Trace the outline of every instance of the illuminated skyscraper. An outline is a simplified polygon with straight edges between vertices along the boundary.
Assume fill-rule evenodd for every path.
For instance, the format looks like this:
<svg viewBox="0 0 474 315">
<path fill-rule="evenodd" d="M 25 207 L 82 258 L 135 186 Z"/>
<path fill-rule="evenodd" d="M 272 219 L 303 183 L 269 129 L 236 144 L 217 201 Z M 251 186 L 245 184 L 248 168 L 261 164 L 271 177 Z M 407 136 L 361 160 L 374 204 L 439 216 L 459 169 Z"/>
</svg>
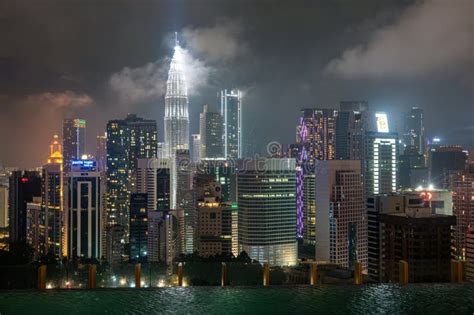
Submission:
<svg viewBox="0 0 474 315">
<path fill-rule="evenodd" d="M 165 111 L 164 124 L 165 128 L 164 133 L 166 157 L 172 157 L 178 149 L 189 149 L 189 122 L 188 103 L 187 88 L 183 68 L 183 52 L 176 38 L 176 43 L 174 49 L 174 54 L 171 62 L 166 86 L 165 103 Z"/>
<path fill-rule="evenodd" d="M 220 94 L 221 98 L 221 115 L 223 120 L 224 158 L 229 159 L 236 159 L 242 157 L 242 92 L 239 90 L 222 90 Z"/>
<path fill-rule="evenodd" d="M 79 257 L 100 259 L 104 256 L 105 240 L 105 218 L 103 200 L 104 186 L 101 182 L 100 172 L 97 171 L 96 162 L 92 160 L 78 160 L 71 163 L 71 171 L 67 173 L 66 198 L 66 216 L 65 221 L 68 246 L 68 258 Z"/>
<path fill-rule="evenodd" d="M 313 220 L 313 218 L 305 218 L 304 189 L 304 181 L 305 177 L 314 166 L 318 160 L 331 160 L 335 158 L 336 144 L 336 126 L 337 110 L 331 109 L 318 109 L 310 108 L 301 110 L 301 115 L 297 129 L 297 156 L 296 160 L 297 166 L 297 237 L 302 238 L 305 233 L 304 221 Z M 311 208 L 311 205 L 306 206 Z"/>
<path fill-rule="evenodd" d="M 62 165 L 63 161 L 61 151 L 61 145 L 58 136 L 55 135 L 50 146 L 50 156 L 47 164 L 43 166 L 42 175 L 42 200 L 41 211 L 44 212 L 45 224 L 45 251 L 60 256 L 67 256 L 67 244 L 64 238 L 63 222 L 64 218 L 63 207 L 63 178 Z"/>
<path fill-rule="evenodd" d="M 463 171 L 452 172 L 449 177 L 449 189 L 453 191 L 453 213 L 456 217 L 456 225 L 454 229 L 454 243 L 456 251 L 456 258 L 461 259 L 466 259 L 467 252 L 471 251 L 472 258 L 474 258 L 474 247 L 468 248 L 474 244 L 468 244 L 467 234 L 469 229 L 471 229 L 471 234 L 474 227 L 474 164 L 471 164 L 471 167 Z"/>
<path fill-rule="evenodd" d="M 151 158 L 156 157 L 157 151 L 157 129 L 155 120 L 147 120 L 140 118 L 135 115 L 129 115 L 123 120 L 113 120 L 108 122 L 107 127 L 107 208 L 108 224 L 111 226 L 118 224 L 124 226 L 126 234 L 128 236 L 130 194 L 137 191 L 135 185 L 137 160 L 140 158 Z"/>
<path fill-rule="evenodd" d="M 63 143 L 62 150 L 63 148 L 64 171 L 70 171 L 71 161 L 75 160 L 79 160 L 85 152 L 86 121 L 83 119 L 63 119 Z"/>
<path fill-rule="evenodd" d="M 403 136 L 403 140 L 404 144 L 407 148 L 411 148 L 416 150 L 420 154 L 424 154 L 425 150 L 424 120 L 424 115 L 423 110 L 417 107 L 413 107 L 410 112 L 405 113 L 404 115 L 403 130 L 404 128 Z"/>
<path fill-rule="evenodd" d="M 271 265 L 281 266 L 286 265 L 295 265 L 297 261 L 296 216 L 296 186 L 295 163 L 294 159 L 258 159 L 239 162 L 237 177 L 238 205 L 238 229 L 239 251 L 246 251 L 251 258 L 257 260 L 261 263 L 267 262 Z"/>
<path fill-rule="evenodd" d="M 389 127 L 386 113 L 375 113 L 377 124 L 377 132 L 370 131 L 365 133 L 363 167 L 365 182 L 365 198 L 375 194 L 383 194 L 396 191 L 398 187 L 397 165 L 398 151 L 398 134 L 393 132 L 389 132 Z"/>
<path fill-rule="evenodd" d="M 200 115 L 200 159 L 209 158 L 223 158 L 224 154 L 223 145 L 223 129 L 222 116 L 216 112 L 210 111 L 208 105 L 204 105 L 203 111 Z"/>
</svg>

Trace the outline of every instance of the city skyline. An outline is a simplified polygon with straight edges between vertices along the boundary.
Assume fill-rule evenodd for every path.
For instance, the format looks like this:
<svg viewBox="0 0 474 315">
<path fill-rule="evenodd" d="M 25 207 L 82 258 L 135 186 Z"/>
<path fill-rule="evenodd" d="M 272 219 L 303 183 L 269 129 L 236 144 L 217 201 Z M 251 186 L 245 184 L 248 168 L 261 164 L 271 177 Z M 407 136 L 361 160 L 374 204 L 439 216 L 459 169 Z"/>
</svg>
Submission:
<svg viewBox="0 0 474 315">
<path fill-rule="evenodd" d="M 396 113 L 398 117 L 415 105 L 425 111 L 425 137 L 438 136 L 448 144 L 459 144 L 468 149 L 474 146 L 472 134 L 472 60 L 469 56 L 469 31 L 473 29 L 469 21 L 469 1 L 459 1 L 448 7 L 442 1 L 404 2 L 387 1 L 380 5 L 368 0 L 362 3 L 363 10 L 356 10 L 353 3 L 326 5 L 315 1 L 308 9 L 300 3 L 293 4 L 277 3 L 288 12 L 287 18 L 277 11 L 266 12 L 264 5 L 256 3 L 252 10 L 231 3 L 202 2 L 207 9 L 202 15 L 193 14 L 197 4 L 162 1 L 138 5 L 134 14 L 129 11 L 131 3 L 125 2 L 112 6 L 107 10 L 97 8 L 92 25 L 98 34 L 85 39 L 80 26 L 93 3 L 74 5 L 74 18 L 70 7 L 56 3 L 41 6 L 21 1 L 12 7 L 7 0 L 1 5 L 5 13 L 0 21 L 10 32 L 4 36 L 6 43 L 0 51 L 1 86 L 0 139 L 2 145 L 0 160 L 3 165 L 30 168 L 42 165 L 49 154 L 45 148 L 52 134 L 60 134 L 62 120 L 66 118 L 81 118 L 87 120 L 86 151 L 93 154 L 96 136 L 104 134 L 106 122 L 132 113 L 158 121 L 158 139 L 164 140 L 164 88 L 176 30 L 179 34 L 191 72 L 187 74 L 193 83 L 189 87 L 190 134 L 197 133 L 199 122 L 199 113 L 205 103 L 219 109 L 219 91 L 230 87 L 243 90 L 243 142 L 254 134 L 251 152 L 263 153 L 268 142 L 294 143 L 294 124 L 302 108 L 333 108 L 342 100 L 367 100 L 371 109 Z M 431 53 L 444 33 L 436 24 L 445 24 L 457 36 L 450 36 L 446 43 L 459 49 L 441 54 Z M 408 38 L 422 39 L 424 26 L 440 37 L 410 49 Z M 382 49 L 383 43 L 390 44 L 396 35 L 398 52 L 394 56 Z M 387 56 L 395 58 L 377 69 L 364 65 L 373 60 L 388 60 Z M 16 18 L 28 19 L 32 24 L 24 29 L 9 23 Z M 119 27 L 108 12 L 113 11 L 129 23 Z M 58 35 L 51 20 L 64 24 L 63 33 Z M 20 36 L 26 46 L 17 46 L 14 36 Z M 426 57 L 420 65 L 413 52 Z M 111 41 L 107 48 L 101 41 L 102 35 Z M 40 26 L 32 16 L 49 22 Z M 19 148 L 15 145 L 26 141 L 32 144 Z M 107 22 L 110 28 L 97 27 Z M 136 23 L 138 15 L 144 23 Z M 268 32 L 270 26 L 275 27 L 274 32 Z M 46 40 L 54 35 L 55 41 Z M 66 17 L 71 23 L 63 23 Z M 274 26 L 275 19 L 281 22 Z"/>
</svg>

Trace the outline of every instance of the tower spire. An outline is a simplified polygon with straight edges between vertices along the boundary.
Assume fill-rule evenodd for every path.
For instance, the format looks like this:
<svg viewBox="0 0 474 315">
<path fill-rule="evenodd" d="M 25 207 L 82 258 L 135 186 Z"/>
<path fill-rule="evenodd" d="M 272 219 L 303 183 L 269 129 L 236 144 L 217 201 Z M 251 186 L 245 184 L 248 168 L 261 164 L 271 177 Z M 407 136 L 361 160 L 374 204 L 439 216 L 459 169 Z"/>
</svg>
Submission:
<svg viewBox="0 0 474 315">
<path fill-rule="evenodd" d="M 177 31 L 176 33 L 175 31 L 175 46 L 179 46 L 178 35 Z"/>
</svg>

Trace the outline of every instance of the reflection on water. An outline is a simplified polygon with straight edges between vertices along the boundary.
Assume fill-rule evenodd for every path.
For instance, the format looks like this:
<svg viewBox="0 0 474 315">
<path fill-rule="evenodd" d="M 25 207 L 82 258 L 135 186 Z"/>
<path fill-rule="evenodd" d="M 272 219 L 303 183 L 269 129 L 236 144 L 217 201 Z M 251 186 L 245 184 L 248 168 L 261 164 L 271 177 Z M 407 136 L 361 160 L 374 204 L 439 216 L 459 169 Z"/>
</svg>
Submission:
<svg viewBox="0 0 474 315">
<path fill-rule="evenodd" d="M 19 291 L 0 291 L 0 314 L 33 313 L 37 314 L 52 313 L 135 313 L 141 314 L 160 313 L 196 313 L 200 314 L 245 313 L 339 313 L 378 314 L 382 313 L 401 314 L 413 313 L 474 314 L 474 285 L 429 284 L 401 286 L 388 284 L 361 286 L 322 286 L 314 288 L 306 286 L 284 287 L 231 287 L 223 288 L 217 287 L 159 288 L 135 290 L 130 289 L 74 290 Z"/>
</svg>

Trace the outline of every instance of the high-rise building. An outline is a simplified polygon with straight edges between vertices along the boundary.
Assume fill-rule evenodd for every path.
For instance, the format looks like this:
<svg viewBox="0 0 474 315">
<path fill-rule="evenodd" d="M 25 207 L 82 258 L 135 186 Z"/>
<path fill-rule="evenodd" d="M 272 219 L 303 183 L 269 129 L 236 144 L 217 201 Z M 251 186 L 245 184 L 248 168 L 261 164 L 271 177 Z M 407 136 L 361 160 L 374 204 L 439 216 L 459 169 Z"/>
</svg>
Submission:
<svg viewBox="0 0 474 315">
<path fill-rule="evenodd" d="M 51 253 L 60 257 L 67 255 L 67 242 L 65 238 L 63 222 L 64 221 L 63 200 L 63 161 L 61 151 L 61 146 L 58 135 L 54 135 L 50 148 L 50 154 L 47 165 L 46 163 L 42 169 L 42 207 L 41 211 L 44 212 L 45 224 L 45 233 L 44 238 L 46 247 L 44 252 Z"/>
<path fill-rule="evenodd" d="M 403 140 L 405 147 L 415 151 L 420 155 L 424 154 L 425 150 L 424 120 L 424 114 L 422 109 L 417 107 L 412 107 L 411 111 L 404 114 L 403 129 Z"/>
<path fill-rule="evenodd" d="M 177 150 L 174 159 L 174 164 L 173 169 L 175 172 L 175 176 L 172 176 L 172 209 L 181 210 L 177 214 L 179 218 L 182 212 L 183 218 L 183 227 L 179 230 L 185 232 L 181 237 L 181 242 L 180 246 L 184 253 L 192 253 L 194 248 L 193 242 L 194 238 L 195 216 L 195 208 L 196 210 L 193 182 L 194 166 L 190 161 L 189 150 Z"/>
<path fill-rule="evenodd" d="M 66 196 L 66 213 L 65 220 L 68 249 L 68 258 L 79 257 L 101 259 L 105 254 L 103 251 L 105 247 L 105 214 L 103 202 L 104 186 L 101 182 L 100 172 L 97 171 L 96 162 L 92 160 L 78 160 L 71 163 L 71 171 L 67 173 Z"/>
<path fill-rule="evenodd" d="M 0 228 L 4 228 L 8 227 L 8 201 L 9 189 L 7 185 L 0 184 Z"/>
<path fill-rule="evenodd" d="M 309 108 L 301 110 L 301 115 L 299 124 L 297 128 L 297 141 L 300 146 L 300 150 L 304 152 L 305 157 L 304 162 L 314 165 L 317 160 L 331 160 L 335 158 L 336 146 L 336 119 L 339 111 L 332 109 L 321 109 Z"/>
<path fill-rule="evenodd" d="M 365 101 L 342 101 L 340 104 L 340 109 L 338 112 L 336 120 L 336 159 L 351 160 L 361 160 L 363 155 L 363 139 L 365 132 L 369 130 L 371 126 L 370 114 L 368 110 L 368 103 Z"/>
<path fill-rule="evenodd" d="M 182 235 L 184 235 L 184 215 L 181 209 L 175 210 L 164 210 L 148 212 L 148 262 L 163 262 L 169 265 L 183 252 L 182 245 Z"/>
<path fill-rule="evenodd" d="M 192 162 L 196 163 L 197 162 L 200 160 L 200 149 L 201 141 L 200 134 L 192 134 L 193 143 L 192 148 Z"/>
<path fill-rule="evenodd" d="M 201 177 L 205 178 L 209 176 L 211 177 L 220 184 L 221 193 L 220 196 L 220 200 L 224 202 L 236 202 L 236 167 L 235 160 L 208 160 L 204 159 L 199 162 L 196 166 L 196 185 L 199 186 L 200 182 L 199 181 Z"/>
<path fill-rule="evenodd" d="M 425 187 L 429 185 L 428 178 L 428 169 L 425 165 L 425 159 L 424 155 L 418 153 L 418 150 L 414 147 L 406 147 L 403 154 L 399 155 L 399 162 L 398 171 L 399 179 L 398 183 L 400 188 L 404 189 L 413 188 L 420 186 Z"/>
<path fill-rule="evenodd" d="M 64 171 L 69 171 L 71 166 L 71 162 L 75 160 L 79 160 L 85 152 L 86 123 L 85 119 L 74 118 L 76 119 L 63 119 L 63 141 L 62 150 L 64 165 Z"/>
<path fill-rule="evenodd" d="M 46 242 L 45 238 L 46 234 L 46 222 L 44 208 L 42 208 L 42 201 L 40 197 L 33 197 L 33 201 L 27 203 L 27 243 L 33 251 L 33 257 L 35 261 L 42 256 L 46 254 Z"/>
<path fill-rule="evenodd" d="M 457 258 L 462 259 L 466 259 L 467 251 L 468 251 L 467 236 L 468 230 L 474 228 L 474 166 L 463 171 L 452 172 L 449 176 L 449 188 L 453 193 L 453 213 L 456 217 L 456 226 L 454 232 L 454 244 L 456 251 L 455 253 Z"/>
<path fill-rule="evenodd" d="M 225 90 L 227 89 L 221 91 L 220 95 L 221 99 L 221 114 L 223 121 L 224 159 L 235 159 L 242 158 L 242 92 L 239 90 Z"/>
<path fill-rule="evenodd" d="M 209 105 L 204 105 L 203 111 L 200 115 L 200 158 L 223 158 L 224 154 L 223 141 L 223 125 L 221 113 L 210 111 Z"/>
<path fill-rule="evenodd" d="M 363 165 L 364 169 L 365 187 L 365 191 L 366 197 L 375 194 L 389 193 L 397 190 L 397 171 L 398 141 L 398 137 L 397 133 L 388 132 L 388 126 L 385 132 L 366 132 L 365 139 L 364 161 Z"/>
<path fill-rule="evenodd" d="M 446 188 L 448 184 L 448 176 L 450 172 L 462 171 L 466 168 L 467 154 L 460 146 L 439 146 L 431 149 L 429 153 L 429 183 L 433 185 L 437 188 Z"/>
<path fill-rule="evenodd" d="M 157 129 L 155 120 L 147 120 L 140 118 L 135 115 L 129 115 L 123 120 L 113 120 L 108 122 L 107 129 L 107 221 L 110 226 L 118 224 L 125 227 L 125 241 L 128 242 L 129 208 L 130 194 L 137 191 L 136 186 L 136 174 L 137 160 L 141 158 L 151 158 L 156 157 L 157 151 Z"/>
<path fill-rule="evenodd" d="M 355 262 L 361 262 L 364 270 L 367 270 L 367 221 L 365 208 L 363 184 L 360 161 L 354 160 L 335 160 L 331 161 L 320 161 L 316 164 L 315 175 L 316 231 L 316 260 L 329 262 L 350 268 L 354 267 Z"/>
<path fill-rule="evenodd" d="M 472 282 L 474 282 L 474 227 L 470 227 L 467 232 L 466 235 L 466 272 L 465 270 L 466 276 L 466 280 Z"/>
<path fill-rule="evenodd" d="M 9 231 L 10 243 L 22 243 L 27 241 L 27 202 L 33 202 L 33 197 L 37 197 L 41 198 L 41 190 L 42 182 L 40 173 L 35 171 L 24 171 L 18 170 L 11 173 L 9 181 Z"/>
<path fill-rule="evenodd" d="M 97 162 L 97 167 L 98 171 L 103 172 L 105 175 L 107 164 L 107 138 L 106 134 L 104 135 L 98 135 L 96 139 L 96 147 L 95 158 Z"/>
<path fill-rule="evenodd" d="M 106 236 L 106 255 L 107 261 L 111 266 L 115 266 L 121 264 L 124 260 L 124 244 L 123 240 L 125 236 L 125 228 L 120 225 L 116 225 L 112 226 L 108 226 Z"/>
<path fill-rule="evenodd" d="M 367 199 L 368 221 L 368 275 L 371 280 L 379 282 L 398 282 L 399 272 L 398 268 L 400 259 L 409 263 L 409 282 L 436 282 L 449 281 L 450 274 L 451 248 L 451 231 L 455 221 L 455 216 L 434 213 L 429 205 L 426 193 L 421 192 L 395 193 L 372 196 Z"/>
<path fill-rule="evenodd" d="M 130 210 L 130 260 L 136 262 L 147 262 L 148 225 L 147 204 L 147 193 L 131 193 Z"/>
<path fill-rule="evenodd" d="M 315 176 L 314 172 L 309 172 L 304 175 L 303 184 L 303 211 L 304 215 L 303 220 L 304 227 L 303 232 L 303 243 L 307 245 L 316 245 L 316 212 L 315 189 Z"/>
<path fill-rule="evenodd" d="M 233 237 L 239 237 L 233 234 L 233 212 L 238 210 L 230 203 L 221 202 L 221 191 L 220 184 L 212 176 L 200 177 L 197 189 L 197 208 L 196 249 L 200 255 L 205 257 L 217 255 L 230 255 L 233 253 L 232 248 Z"/>
<path fill-rule="evenodd" d="M 165 156 L 169 158 L 173 156 L 176 150 L 182 149 L 189 150 L 189 124 L 188 101 L 186 81 L 184 74 L 183 63 L 183 51 L 176 39 L 173 56 L 171 62 L 166 86 L 165 103 L 165 111 L 164 124 L 165 128 L 164 132 L 165 146 L 166 151 Z"/>
<path fill-rule="evenodd" d="M 297 234 L 298 238 L 302 238 L 305 233 L 305 228 L 304 224 L 305 220 L 304 205 L 304 177 L 311 171 L 318 160 L 331 160 L 335 158 L 336 144 L 336 126 L 337 110 L 331 109 L 317 109 L 311 108 L 301 110 L 301 115 L 297 129 L 297 144 L 298 150 L 296 159 L 297 167 Z"/>
<path fill-rule="evenodd" d="M 239 251 L 246 251 L 251 258 L 257 260 L 261 263 L 267 262 L 271 265 L 279 266 L 296 264 L 297 258 L 296 223 L 296 186 L 295 159 L 256 159 L 239 162 L 237 178 L 238 227 Z"/>
<path fill-rule="evenodd" d="M 171 199 L 170 189 L 171 185 L 171 163 L 169 159 L 151 158 L 153 159 L 138 159 L 137 168 L 137 191 L 140 193 L 147 193 L 147 211 L 166 210 L 170 209 Z"/>
</svg>

